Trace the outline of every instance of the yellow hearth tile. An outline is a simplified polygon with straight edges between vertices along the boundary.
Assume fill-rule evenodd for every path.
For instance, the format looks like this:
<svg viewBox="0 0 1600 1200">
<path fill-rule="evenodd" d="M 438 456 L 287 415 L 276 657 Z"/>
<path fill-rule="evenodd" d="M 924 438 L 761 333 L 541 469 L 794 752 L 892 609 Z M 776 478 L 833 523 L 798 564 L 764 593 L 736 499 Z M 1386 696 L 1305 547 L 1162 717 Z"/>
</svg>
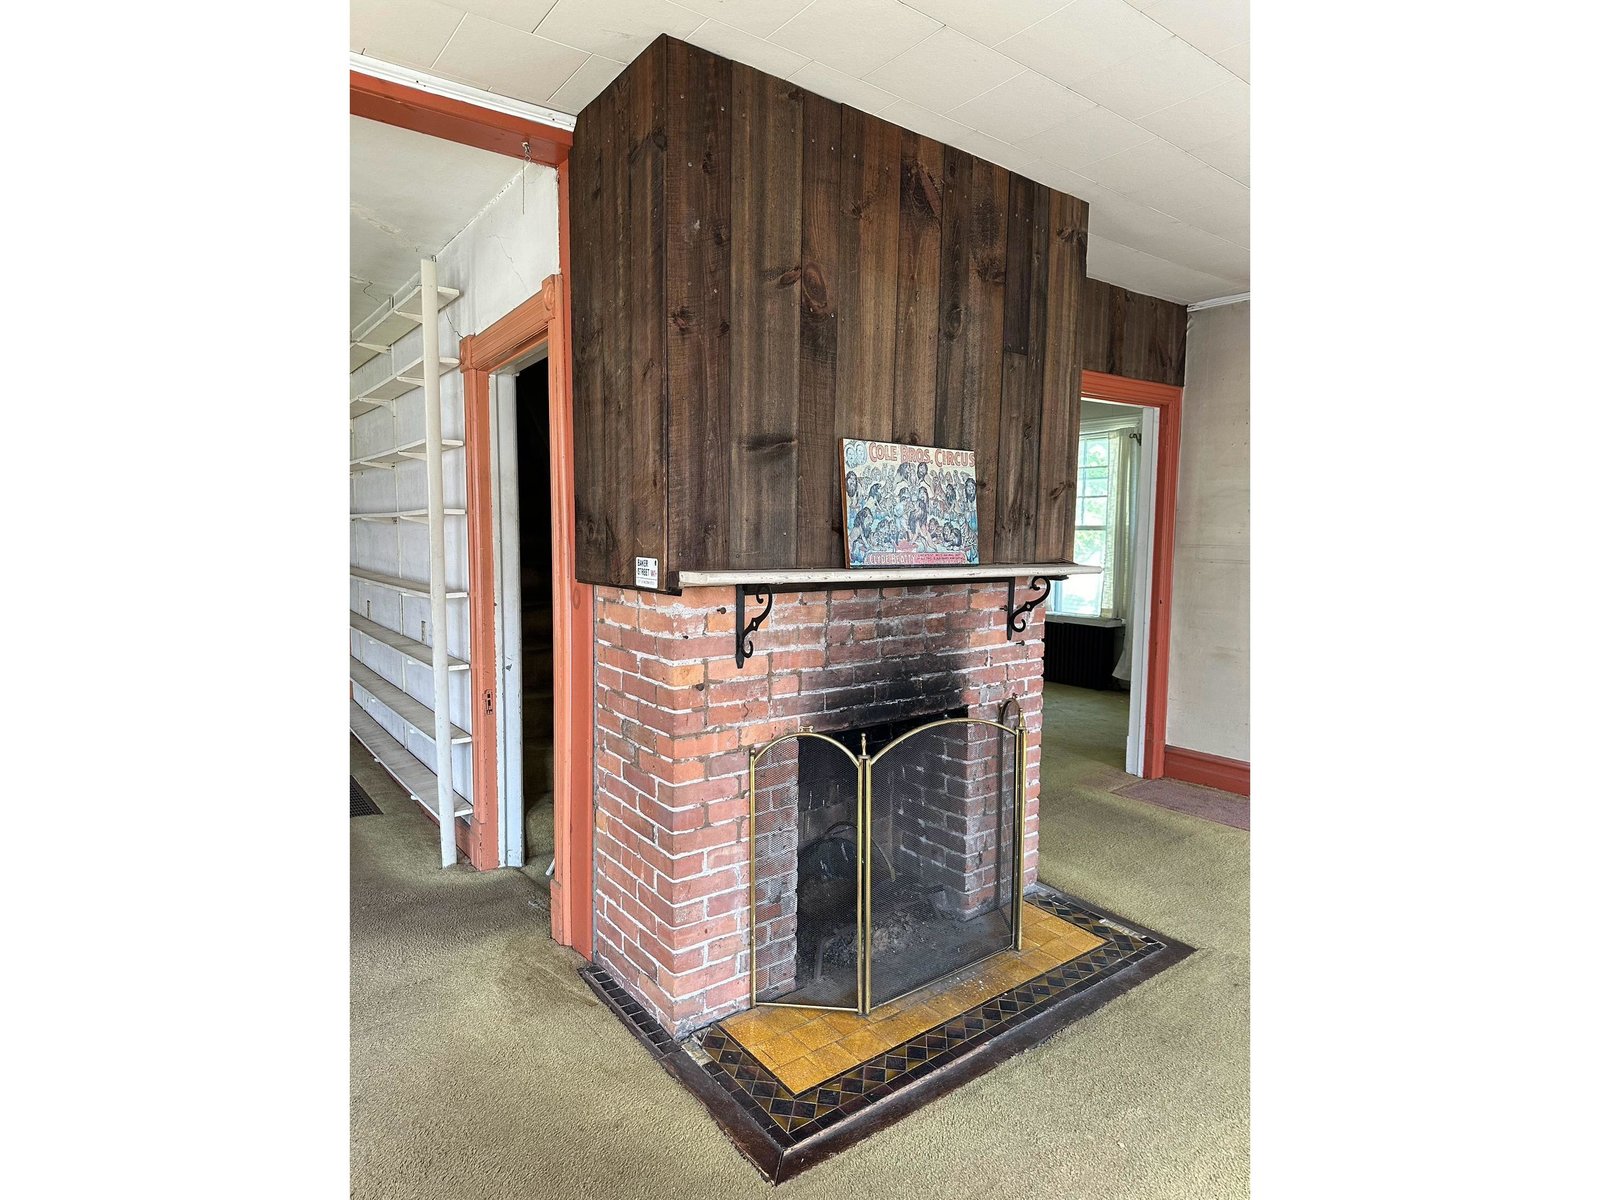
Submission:
<svg viewBox="0 0 1600 1200">
<path fill-rule="evenodd" d="M 1103 940 L 1027 903 L 1023 910 L 1023 952 L 1006 951 L 983 962 L 960 980 L 916 992 L 898 1001 L 879 1006 L 867 1019 L 851 1013 L 808 1009 L 764 1007 L 724 1019 L 721 1026 L 770 1070 L 792 1092 L 798 1094 L 929 1029 L 947 1023 L 972 1008 L 1100 945 Z"/>
<path fill-rule="evenodd" d="M 803 1044 L 809 1051 L 821 1046 L 837 1041 L 840 1035 L 838 1030 L 820 1016 L 797 1027 L 790 1031 L 790 1035 Z"/>
<path fill-rule="evenodd" d="M 789 1033 L 779 1033 L 769 1040 L 752 1049 L 763 1061 L 776 1068 L 808 1053 L 808 1048 Z"/>
</svg>

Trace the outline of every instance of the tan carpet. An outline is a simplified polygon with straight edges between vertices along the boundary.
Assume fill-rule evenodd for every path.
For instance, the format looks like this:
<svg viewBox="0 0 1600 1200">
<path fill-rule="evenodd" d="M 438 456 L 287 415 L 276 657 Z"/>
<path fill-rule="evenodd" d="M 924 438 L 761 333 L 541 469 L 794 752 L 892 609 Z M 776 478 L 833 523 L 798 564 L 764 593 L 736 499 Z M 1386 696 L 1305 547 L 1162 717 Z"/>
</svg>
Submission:
<svg viewBox="0 0 1600 1200">
<path fill-rule="evenodd" d="M 534 885 L 518 871 L 438 870 L 436 830 L 355 746 L 351 767 L 385 815 L 352 819 L 351 978 L 352 1196 L 380 1200 L 717 1198 L 765 1195 L 770 1188 L 731 1146 L 697 1101 L 679 1089 L 576 977 L 577 956 L 550 943 Z M 1131 777 L 1063 749 L 1061 708 L 1047 695 L 1042 876 L 1052 884 L 1194 945 L 1197 953 L 1038 1047 L 781 1187 L 790 1197 L 1071 1197 L 1085 1200 L 1242 1197 L 1248 1192 L 1248 834 L 1111 794 Z"/>
</svg>

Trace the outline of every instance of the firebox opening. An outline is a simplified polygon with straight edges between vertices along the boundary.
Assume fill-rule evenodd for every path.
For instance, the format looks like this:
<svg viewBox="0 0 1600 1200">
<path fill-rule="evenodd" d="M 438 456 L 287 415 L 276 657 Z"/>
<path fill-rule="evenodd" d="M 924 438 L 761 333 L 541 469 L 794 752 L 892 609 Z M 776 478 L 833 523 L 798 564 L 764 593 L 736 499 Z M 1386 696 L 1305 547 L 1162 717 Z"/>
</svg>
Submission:
<svg viewBox="0 0 1600 1200">
<path fill-rule="evenodd" d="M 988 724 L 937 722 L 969 715 L 960 708 L 829 734 L 857 754 L 865 734 L 867 755 L 876 756 L 902 735 L 910 734 L 871 767 L 871 903 L 863 914 L 869 948 L 865 974 L 857 971 L 857 775 L 854 762 L 824 740 L 799 738 L 793 771 L 796 839 L 791 875 L 772 882 L 793 888 L 795 918 L 787 964 L 777 962 L 761 998 L 793 1004 L 855 1008 L 864 982 L 868 1006 L 884 1003 L 1010 946 L 1012 937 L 1012 795 L 1015 751 L 1012 737 Z"/>
</svg>

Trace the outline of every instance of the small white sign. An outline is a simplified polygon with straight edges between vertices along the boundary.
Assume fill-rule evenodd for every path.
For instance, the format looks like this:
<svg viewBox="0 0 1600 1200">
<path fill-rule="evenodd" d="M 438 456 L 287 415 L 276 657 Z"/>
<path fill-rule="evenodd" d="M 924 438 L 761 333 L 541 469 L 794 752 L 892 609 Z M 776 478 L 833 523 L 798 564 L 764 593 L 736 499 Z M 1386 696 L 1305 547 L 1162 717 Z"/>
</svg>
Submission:
<svg viewBox="0 0 1600 1200">
<path fill-rule="evenodd" d="M 636 587 L 655 589 L 659 588 L 659 582 L 658 559 L 650 557 L 635 557 L 635 579 Z"/>
</svg>

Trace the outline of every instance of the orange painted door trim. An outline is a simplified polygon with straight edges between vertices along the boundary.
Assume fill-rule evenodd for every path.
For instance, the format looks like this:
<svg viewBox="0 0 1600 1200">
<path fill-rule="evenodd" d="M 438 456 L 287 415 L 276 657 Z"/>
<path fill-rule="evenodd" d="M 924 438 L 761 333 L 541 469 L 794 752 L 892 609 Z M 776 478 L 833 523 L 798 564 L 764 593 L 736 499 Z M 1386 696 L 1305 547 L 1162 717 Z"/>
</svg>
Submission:
<svg viewBox="0 0 1600 1200">
<path fill-rule="evenodd" d="M 1155 408 L 1161 413 L 1157 462 L 1150 594 L 1151 598 L 1145 713 L 1145 744 L 1144 773 L 1147 778 L 1162 778 L 1166 773 L 1166 738 L 1170 659 L 1171 610 L 1181 418 L 1182 388 L 1086 370 L 1082 373 L 1081 392 L 1082 397 Z"/>
<path fill-rule="evenodd" d="M 1218 789 L 1248 798 L 1250 794 L 1250 763 L 1225 757 L 1169 745 L 1165 748 L 1166 777 Z"/>
<path fill-rule="evenodd" d="M 357 116 L 515 158 L 526 159 L 553 167 L 565 164 L 572 142 L 570 131 L 374 77 L 352 70 L 350 74 L 350 112 Z"/>
<path fill-rule="evenodd" d="M 570 301 L 561 275 L 547 277 L 538 293 L 480 333 L 462 338 L 460 354 L 466 389 L 466 436 L 472 681 L 478 716 L 492 731 L 482 740 L 474 733 L 474 778 L 498 816 L 498 748 L 493 732 L 493 706 L 500 703 L 501 680 L 494 634 L 494 600 L 498 593 L 494 574 L 490 400 L 491 376 L 545 345 L 549 369 L 551 484 L 555 777 L 554 784 L 556 872 L 552 885 L 552 938 L 592 957 L 593 899 L 593 625 L 592 588 L 576 580 L 570 320 Z M 499 864 L 498 819 L 477 823 L 480 842 L 474 865 Z"/>
</svg>

